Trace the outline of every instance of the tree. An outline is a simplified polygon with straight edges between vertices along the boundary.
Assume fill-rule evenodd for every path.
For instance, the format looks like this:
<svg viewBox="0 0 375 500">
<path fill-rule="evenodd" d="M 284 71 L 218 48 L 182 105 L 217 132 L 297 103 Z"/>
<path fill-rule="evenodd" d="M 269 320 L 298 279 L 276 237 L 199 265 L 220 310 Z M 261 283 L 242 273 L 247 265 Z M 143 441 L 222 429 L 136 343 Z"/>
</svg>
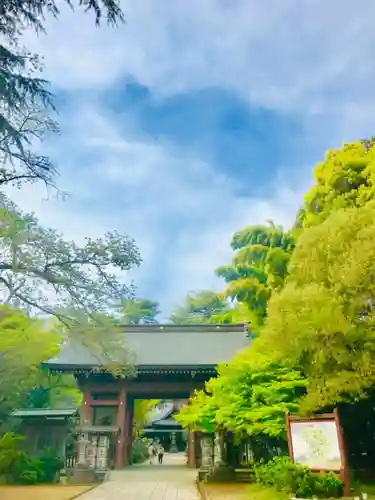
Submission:
<svg viewBox="0 0 375 500">
<path fill-rule="evenodd" d="M 124 314 L 124 322 L 128 324 L 153 324 L 157 323 L 156 317 L 160 313 L 159 306 L 158 302 L 146 299 L 129 299 L 122 302 L 122 306 Z"/>
<path fill-rule="evenodd" d="M 342 401 L 351 401 L 365 396 L 367 391 L 373 387 L 375 380 L 374 356 L 375 348 L 374 326 L 375 322 L 375 286 L 373 277 L 375 272 L 375 203 L 371 202 L 359 208 L 336 210 L 321 224 L 306 230 L 300 235 L 290 263 L 288 282 L 280 293 L 273 296 L 270 302 L 268 318 L 260 339 L 262 349 L 272 353 L 274 360 L 282 360 L 294 368 L 298 368 L 306 376 L 308 392 L 303 406 L 304 410 L 314 410 L 327 406 L 332 406 Z"/>
<path fill-rule="evenodd" d="M 44 31 L 44 21 L 47 15 L 58 17 L 60 13 L 59 2 L 40 0 L 1 0 L 0 11 L 0 35 L 2 39 L 0 46 L 0 161 L 2 165 L 0 172 L 0 185 L 11 182 L 19 185 L 24 182 L 31 182 L 41 179 L 48 184 L 52 182 L 55 171 L 53 163 L 46 156 L 33 153 L 31 147 L 36 138 L 42 141 L 49 132 L 57 132 L 56 123 L 47 116 L 47 111 L 53 109 L 53 100 L 46 81 L 36 76 L 42 69 L 39 57 L 20 45 L 21 36 L 26 29 L 32 29 L 39 33 Z M 64 0 L 73 9 L 74 3 L 86 11 L 93 11 L 98 26 L 104 15 L 108 23 L 114 25 L 125 20 L 117 0 Z"/>
<path fill-rule="evenodd" d="M 210 291 L 203 291 L 196 293 L 191 293 L 186 296 L 184 306 L 177 307 L 172 314 L 170 319 L 172 323 L 179 324 L 202 323 L 207 323 L 211 318 L 228 310 L 228 305 L 225 299 L 214 292 Z"/>
<path fill-rule="evenodd" d="M 305 228 L 316 225 L 324 221 L 332 212 L 341 208 L 359 207 L 375 199 L 375 143 L 373 139 L 343 145 L 341 149 L 328 151 L 323 162 L 318 163 L 314 170 L 315 183 L 305 195 L 303 206 L 298 215 L 296 223 L 297 227 Z"/>
<path fill-rule="evenodd" d="M 54 315 L 64 322 L 73 316 L 72 311 L 83 311 L 91 315 L 96 312 L 107 312 L 109 308 L 133 294 L 132 287 L 122 283 L 114 273 L 128 270 L 140 264 L 141 260 L 138 250 L 133 239 L 115 232 L 108 233 L 102 238 L 95 239 L 87 238 L 84 245 L 80 246 L 71 241 L 65 241 L 57 231 L 41 227 L 33 215 L 23 213 L 2 194 L 0 200 L 0 234 L 1 240 L 0 279 L 5 303 L 23 306 L 35 311 Z"/>
<path fill-rule="evenodd" d="M 211 379 L 206 385 L 205 391 L 198 391 L 190 401 L 189 405 L 183 408 L 176 418 L 182 425 L 212 433 L 219 428 L 231 431 L 238 435 L 257 436 L 265 436 L 273 438 L 285 438 L 285 410 L 295 412 L 298 408 L 300 398 L 304 394 L 306 382 L 300 373 L 287 367 L 270 363 L 269 359 L 257 349 L 257 339 L 251 348 L 235 357 L 227 366 L 223 365 L 219 367 L 219 375 L 217 379 Z"/>
<path fill-rule="evenodd" d="M 247 305 L 243 303 L 237 303 L 228 305 L 227 309 L 222 312 L 214 313 L 207 321 L 207 323 L 214 324 L 229 324 L 250 323 L 254 323 L 254 316 L 253 312 L 249 309 Z"/>
<path fill-rule="evenodd" d="M 58 352 L 60 338 L 56 331 L 50 328 L 39 319 L 29 317 L 22 311 L 7 305 L 0 305 L 0 312 L 0 422 L 4 421 L 8 412 L 26 400 L 29 392 L 38 385 L 41 376 L 40 363 Z"/>
<path fill-rule="evenodd" d="M 254 326 L 262 324 L 266 315 L 268 302 L 272 292 L 279 289 L 283 286 L 287 273 L 288 265 L 294 245 L 294 239 L 292 235 L 270 222 L 268 226 L 250 226 L 234 234 L 231 244 L 232 249 L 237 251 L 230 266 L 220 266 L 215 272 L 226 281 L 227 285 L 225 296 L 237 302 L 245 304 L 252 313 L 252 319 Z"/>
<path fill-rule="evenodd" d="M 136 399 L 134 402 L 134 435 L 139 436 L 143 434 L 145 424 L 149 421 L 148 420 L 157 409 L 157 406 L 160 400 L 146 400 Z"/>
</svg>

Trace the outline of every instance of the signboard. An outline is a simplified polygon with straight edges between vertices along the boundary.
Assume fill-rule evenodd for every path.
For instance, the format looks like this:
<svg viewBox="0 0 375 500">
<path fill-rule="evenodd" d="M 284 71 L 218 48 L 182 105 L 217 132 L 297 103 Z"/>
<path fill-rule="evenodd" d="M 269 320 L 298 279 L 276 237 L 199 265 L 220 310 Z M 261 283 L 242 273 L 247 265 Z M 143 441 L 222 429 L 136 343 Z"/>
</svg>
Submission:
<svg viewBox="0 0 375 500">
<path fill-rule="evenodd" d="M 333 414 L 317 415 L 311 418 L 306 418 L 295 416 L 290 416 L 287 412 L 286 417 L 289 451 L 290 457 L 294 462 L 306 466 L 314 471 L 332 471 L 339 472 L 344 482 L 344 488 L 346 493 L 350 490 L 349 475 L 344 447 L 343 435 L 337 410 Z"/>
<path fill-rule="evenodd" d="M 313 470 L 321 470 L 340 471 L 342 468 L 342 463 L 338 433 L 335 420 L 329 420 L 327 421 L 320 421 L 290 422 L 290 430 L 294 461 L 307 466 Z"/>
</svg>

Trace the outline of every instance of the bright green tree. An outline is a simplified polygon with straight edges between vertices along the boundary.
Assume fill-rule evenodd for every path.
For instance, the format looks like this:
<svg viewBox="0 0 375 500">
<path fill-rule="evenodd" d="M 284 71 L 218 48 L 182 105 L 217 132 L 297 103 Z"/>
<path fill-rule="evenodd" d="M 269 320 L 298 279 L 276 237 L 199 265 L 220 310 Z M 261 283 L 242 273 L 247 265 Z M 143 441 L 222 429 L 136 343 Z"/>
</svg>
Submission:
<svg viewBox="0 0 375 500">
<path fill-rule="evenodd" d="M 238 355 L 227 365 L 219 366 L 219 375 L 217 379 L 212 379 L 206 384 L 205 391 L 198 391 L 190 401 L 189 405 L 183 408 L 177 418 L 179 422 L 196 430 L 203 429 L 207 432 L 212 432 L 219 428 L 231 431 L 238 435 L 258 436 L 266 436 L 274 438 L 285 438 L 285 411 L 295 412 L 298 408 L 299 402 L 305 391 L 306 381 L 298 371 L 285 366 L 270 363 L 269 359 L 256 348 L 257 339 L 251 348 Z"/>
<path fill-rule="evenodd" d="M 341 208 L 359 207 L 371 200 L 375 200 L 375 140 L 367 140 L 343 145 L 342 149 L 328 150 L 324 160 L 316 165 L 314 172 L 315 183 L 305 195 L 303 206 L 297 218 L 297 226 L 305 228 L 321 223 L 334 211 Z"/>
<path fill-rule="evenodd" d="M 124 322 L 127 324 L 154 324 L 158 322 L 156 318 L 160 312 L 159 307 L 159 303 L 148 299 L 135 299 L 128 299 L 122 302 L 122 306 L 124 318 Z"/>
<path fill-rule="evenodd" d="M 235 303 L 230 305 L 222 312 L 216 313 L 210 317 L 207 321 L 207 323 L 214 324 L 230 324 L 249 323 L 253 323 L 255 316 L 245 303 Z"/>
<path fill-rule="evenodd" d="M 364 396 L 367 390 L 373 386 L 375 381 L 375 336 L 374 332 L 375 318 L 375 283 L 373 278 L 375 273 L 375 203 L 371 202 L 361 207 L 335 211 L 321 224 L 306 230 L 299 237 L 289 268 L 290 276 L 286 285 L 280 293 L 273 296 L 270 302 L 268 319 L 260 339 L 262 349 L 271 353 L 275 360 L 282 360 L 294 368 L 298 367 L 307 378 L 309 390 L 303 408 L 311 410 Z"/>
<path fill-rule="evenodd" d="M 60 336 L 42 321 L 36 318 L 31 318 L 22 311 L 7 305 L 0 305 L 0 351 L 1 355 L 0 372 L 0 422 L 4 420 L 9 411 L 24 402 L 32 389 L 38 386 L 41 379 L 40 362 L 58 353 Z"/>
<path fill-rule="evenodd" d="M 171 316 L 171 322 L 176 324 L 205 323 L 210 322 L 213 317 L 226 312 L 229 308 L 227 301 L 218 294 L 212 291 L 202 291 L 197 293 L 191 293 L 186 296 L 185 301 L 183 305 L 175 309 Z"/>
<path fill-rule="evenodd" d="M 143 435 L 144 427 L 148 420 L 153 414 L 156 410 L 156 406 L 161 400 L 146 400 L 136 399 L 134 403 L 134 432 L 135 436 L 139 436 Z"/>
<path fill-rule="evenodd" d="M 270 222 L 267 226 L 250 226 L 233 235 L 231 246 L 236 252 L 231 265 L 219 267 L 215 272 L 226 281 L 227 285 L 225 292 L 225 296 L 237 302 L 245 304 L 252 313 L 252 321 L 255 327 L 263 322 L 267 312 L 267 305 L 272 292 L 282 287 L 288 272 L 288 265 L 294 245 L 294 239 L 292 235 Z"/>
</svg>

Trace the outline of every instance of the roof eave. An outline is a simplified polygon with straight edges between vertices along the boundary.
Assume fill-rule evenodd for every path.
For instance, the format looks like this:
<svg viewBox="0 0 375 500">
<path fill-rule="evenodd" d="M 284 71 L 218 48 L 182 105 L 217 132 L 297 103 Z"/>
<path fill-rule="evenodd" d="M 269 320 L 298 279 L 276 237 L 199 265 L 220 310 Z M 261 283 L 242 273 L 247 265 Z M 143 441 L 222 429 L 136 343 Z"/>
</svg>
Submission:
<svg viewBox="0 0 375 500">
<path fill-rule="evenodd" d="M 136 372 L 149 371 L 198 371 L 209 370 L 216 371 L 217 366 L 212 364 L 206 365 L 142 365 L 136 366 Z M 41 367 L 53 370 L 67 371 L 84 370 L 90 371 L 101 368 L 100 365 L 85 365 L 79 364 L 57 363 L 52 363 L 48 362 L 41 362 Z"/>
</svg>

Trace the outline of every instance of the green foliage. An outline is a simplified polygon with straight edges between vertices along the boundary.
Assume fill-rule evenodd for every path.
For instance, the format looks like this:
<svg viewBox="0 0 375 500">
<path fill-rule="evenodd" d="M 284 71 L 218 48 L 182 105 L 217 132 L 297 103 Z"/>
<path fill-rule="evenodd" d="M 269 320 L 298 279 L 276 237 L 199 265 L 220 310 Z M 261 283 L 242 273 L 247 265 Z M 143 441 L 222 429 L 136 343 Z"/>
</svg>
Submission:
<svg viewBox="0 0 375 500">
<path fill-rule="evenodd" d="M 256 481 L 265 486 L 274 488 L 278 491 L 282 491 L 290 494 L 294 494 L 300 498 L 310 498 L 314 497 L 323 498 L 339 497 L 342 490 L 342 481 L 337 475 L 331 472 L 327 473 L 314 473 L 307 468 L 301 465 L 292 463 L 288 457 L 276 457 L 266 463 L 262 463 L 254 467 L 254 474 Z"/>
<path fill-rule="evenodd" d="M 160 312 L 158 302 L 146 299 L 129 299 L 122 302 L 122 306 L 124 317 L 123 319 L 126 324 L 153 324 L 157 323 L 156 318 Z"/>
<path fill-rule="evenodd" d="M 0 375 L 0 423 L 11 409 L 20 405 L 25 399 L 30 390 L 37 386 L 43 377 L 40 370 L 40 362 L 58 353 L 60 336 L 39 319 L 30 317 L 22 311 L 7 305 L 0 305 L 0 350 L 1 354 Z"/>
<path fill-rule="evenodd" d="M 171 322 L 177 324 L 204 323 L 211 322 L 212 319 L 218 315 L 223 314 L 229 309 L 226 299 L 211 291 L 200 291 L 202 292 L 187 294 L 184 305 L 175 309 L 171 316 Z"/>
<path fill-rule="evenodd" d="M 308 382 L 308 394 L 304 405 L 305 409 L 312 410 L 326 406 L 332 406 L 341 401 L 364 396 L 366 392 L 375 383 L 375 371 L 373 362 L 375 350 L 374 323 L 375 286 L 373 278 L 375 271 L 375 203 L 369 203 L 362 207 L 333 212 L 322 224 L 304 231 L 300 236 L 290 264 L 290 277 L 285 287 L 279 294 L 272 297 L 269 307 L 269 316 L 260 340 L 263 350 L 272 353 L 273 359 L 287 360 L 290 366 L 297 367 L 306 375 Z"/>
<path fill-rule="evenodd" d="M 20 453 L 17 459 L 9 470 L 10 476 L 13 483 L 18 484 L 28 484 L 51 483 L 55 481 L 56 475 L 63 466 L 64 464 L 63 460 L 50 450 L 46 449 L 41 452 L 39 456 L 30 456 L 25 453 Z"/>
<path fill-rule="evenodd" d="M 375 199 L 375 145 L 374 140 L 360 141 L 344 145 L 341 149 L 328 151 L 324 160 L 315 167 L 314 173 L 315 183 L 305 195 L 304 204 L 297 218 L 297 226 L 305 228 L 319 224 L 325 220 L 334 211 L 343 208 L 361 207 L 369 201 Z"/>
<path fill-rule="evenodd" d="M 50 449 L 47 448 L 41 452 L 38 456 L 38 460 L 39 460 L 42 466 L 44 476 L 43 481 L 49 483 L 54 481 L 58 472 L 64 467 L 64 462 L 61 457 L 60 457 Z"/>
<path fill-rule="evenodd" d="M 0 196 L 1 241 L 0 279 L 6 302 L 27 308 L 33 311 L 54 315 L 64 322 L 71 317 L 71 311 L 82 310 L 87 314 L 95 312 L 107 312 L 108 308 L 132 295 L 133 289 L 120 282 L 114 271 L 126 271 L 141 263 L 139 252 L 133 239 L 116 233 L 108 233 L 102 238 L 95 239 L 87 238 L 84 245 L 80 246 L 71 241 L 65 241 L 60 234 L 51 229 L 46 229 L 39 225 L 38 220 L 32 215 L 23 213 L 3 195 Z"/>
<path fill-rule="evenodd" d="M 298 371 L 278 365 L 270 365 L 258 350 L 255 357 L 252 349 L 238 355 L 227 365 L 219 366 L 219 378 L 210 380 L 206 385 L 205 392 L 201 391 L 197 392 L 191 400 L 189 405 L 183 408 L 176 418 L 182 425 L 211 432 L 217 428 L 221 427 L 239 434 L 277 438 L 285 438 L 285 411 L 295 412 L 298 408 L 299 402 L 305 391 L 306 382 Z"/>
<path fill-rule="evenodd" d="M 196 391 L 189 401 L 189 404 L 183 407 L 178 414 L 174 416 L 175 420 L 184 427 L 188 427 L 195 431 L 203 431 L 209 433 L 214 433 L 217 426 L 216 421 L 216 413 L 218 409 L 215 399 L 208 394 L 207 393 L 216 382 L 216 379 L 212 379 L 206 383 L 206 391 Z"/>
<path fill-rule="evenodd" d="M 271 223 L 267 226 L 250 226 L 235 234 L 232 239 L 231 245 L 232 249 L 237 251 L 230 266 L 220 266 L 215 272 L 227 282 L 225 296 L 246 305 L 251 313 L 251 320 L 254 328 L 262 324 L 267 312 L 267 305 L 272 292 L 280 289 L 283 285 L 288 272 L 288 265 L 291 253 L 294 247 L 294 239 L 292 235 Z"/>
<path fill-rule="evenodd" d="M 144 427 L 151 413 L 156 410 L 156 406 L 161 400 L 146 400 L 136 399 L 134 402 L 134 426 L 133 433 L 135 436 L 139 436 L 143 434 Z"/>
<path fill-rule="evenodd" d="M 132 447 L 132 462 L 133 464 L 142 463 L 146 461 L 148 457 L 148 439 L 144 438 L 137 437 L 133 442 Z"/>
<path fill-rule="evenodd" d="M 0 439 L 0 475 L 8 474 L 21 455 L 21 451 L 19 449 L 19 442 L 23 440 L 23 437 L 9 432 L 4 434 Z"/>
<path fill-rule="evenodd" d="M 355 462 L 364 468 L 363 452 L 369 453 L 368 441 L 372 435 L 373 395 L 375 384 L 375 370 L 373 360 L 375 356 L 375 284 L 375 140 L 370 140 L 343 146 L 341 150 L 328 152 L 325 162 L 315 168 L 315 184 L 307 194 L 304 205 L 297 219 L 296 229 L 291 234 L 273 225 L 249 227 L 233 236 L 232 247 L 236 252 L 231 265 L 221 267 L 216 271 L 228 284 L 223 296 L 234 300 L 234 306 L 210 317 L 209 322 L 225 323 L 236 322 L 236 317 L 251 324 L 251 329 L 258 334 L 250 348 L 239 354 L 226 366 L 219 367 L 219 377 L 207 383 L 204 391 L 197 392 L 177 418 L 185 426 L 210 432 L 222 427 L 239 435 L 250 436 L 252 441 L 285 439 L 284 413 L 287 408 L 291 413 L 308 412 L 340 406 L 345 432 L 352 450 L 354 441 L 361 443 L 356 452 L 363 460 Z M 291 488 L 307 496 L 314 490 L 316 495 L 323 496 L 330 490 L 338 492 L 337 478 L 331 475 L 318 476 L 284 465 L 281 473 L 298 478 L 298 486 Z M 368 398 L 366 415 L 356 427 L 356 413 L 363 407 L 361 398 Z"/>
<path fill-rule="evenodd" d="M 0 154 L 3 164 L 0 170 L 0 184 L 32 182 L 40 179 L 49 184 L 53 181 L 55 167 L 48 157 L 34 153 L 31 147 L 36 139 L 43 140 L 48 132 L 56 132 L 56 124 L 45 114 L 53 107 L 52 96 L 48 89 L 46 81 L 37 76 L 43 69 L 39 56 L 29 52 L 20 42 L 25 31 L 31 29 L 39 33 L 44 32 L 44 21 L 48 15 L 59 17 L 61 3 L 54 0 L 49 1 L 33 0 L 1 0 L 0 11 L 0 141 Z M 79 0 L 75 1 L 65 0 L 65 3 L 73 8 L 75 4 L 87 11 L 94 12 L 97 25 L 104 15 L 109 25 L 124 21 L 123 14 L 116 0 Z"/>
<path fill-rule="evenodd" d="M 72 374 L 52 374 L 41 371 L 37 381 L 30 391 L 28 392 L 22 407 L 29 408 L 62 408 L 79 407 L 82 400 L 82 394 L 77 387 L 75 379 Z"/>
<path fill-rule="evenodd" d="M 254 316 L 251 311 L 246 304 L 240 303 L 234 303 L 223 312 L 212 315 L 207 321 L 207 323 L 212 324 L 231 324 L 248 323 L 252 323 Z"/>
<path fill-rule="evenodd" d="M 37 458 L 27 456 L 26 454 L 22 454 L 12 471 L 12 482 L 16 484 L 31 485 L 45 482 L 45 479 L 42 462 Z"/>
</svg>

